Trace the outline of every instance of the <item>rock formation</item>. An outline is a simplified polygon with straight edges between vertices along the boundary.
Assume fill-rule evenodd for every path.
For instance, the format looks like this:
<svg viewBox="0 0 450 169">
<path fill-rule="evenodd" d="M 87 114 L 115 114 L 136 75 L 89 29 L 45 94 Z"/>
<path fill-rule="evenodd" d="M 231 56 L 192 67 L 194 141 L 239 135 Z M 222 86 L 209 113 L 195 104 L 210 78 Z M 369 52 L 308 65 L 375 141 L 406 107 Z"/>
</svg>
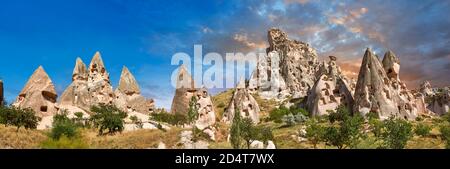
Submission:
<svg viewBox="0 0 450 169">
<path fill-rule="evenodd" d="M 320 72 L 321 72 L 318 79 L 310 91 L 307 98 L 307 106 L 308 110 L 312 116 L 319 116 L 329 114 L 328 111 L 332 111 L 336 109 L 339 105 L 343 104 L 349 108 L 352 108 L 353 104 L 353 97 L 352 92 L 349 86 L 348 81 L 341 72 L 339 68 L 336 63 L 336 57 L 330 56 L 330 60 L 327 65 L 325 62 L 321 64 Z"/>
<path fill-rule="evenodd" d="M 70 112 L 74 112 L 78 111 L 83 112 L 89 112 L 91 104 L 91 96 L 89 92 L 87 83 L 88 77 L 88 71 L 86 67 L 81 58 L 77 58 L 74 70 L 72 76 L 72 82 L 65 90 L 61 96 L 58 105 L 59 108 L 68 110 Z M 81 111 L 76 109 L 81 109 Z"/>
<path fill-rule="evenodd" d="M 119 108 L 123 110 L 130 112 L 137 112 L 147 114 L 153 112 L 154 108 L 154 101 L 151 99 L 147 99 L 141 95 L 140 89 L 138 84 L 136 80 L 127 67 L 124 66 L 121 74 L 118 88 L 114 91 L 115 95 L 114 104 Z"/>
<path fill-rule="evenodd" d="M 0 80 L 0 106 L 3 106 L 4 104 L 4 93 L 3 95 L 4 91 L 3 86 L 3 82 L 4 81 Z"/>
<path fill-rule="evenodd" d="M 243 79 L 242 78 L 236 87 L 230 102 L 224 114 L 222 121 L 224 121 L 228 123 L 232 122 L 234 117 L 236 108 L 240 111 L 240 116 L 246 118 L 250 118 L 255 124 L 259 123 L 259 117 L 260 109 L 258 104 L 256 101 L 247 89 L 246 87 L 245 80 Z"/>
<path fill-rule="evenodd" d="M 400 65 L 398 60 L 392 52 L 387 52 L 384 57 L 382 65 L 378 58 L 378 57 L 374 55 L 370 49 L 367 49 L 364 56 L 360 70 L 354 96 L 355 100 L 353 108 L 353 112 L 358 112 L 364 115 L 370 112 L 374 112 L 379 115 L 380 119 L 385 119 L 391 116 L 399 117 L 412 120 L 416 118 L 424 110 L 418 110 L 415 97 L 411 93 L 406 87 L 406 85 L 400 81 L 399 76 Z"/>
<path fill-rule="evenodd" d="M 114 95 L 113 89 L 110 83 L 109 73 L 107 72 L 99 52 L 96 52 L 96 53 L 92 59 L 90 65 L 89 64 L 88 79 L 88 91 L 90 96 L 91 96 L 90 100 L 92 100 L 89 102 L 96 104 L 100 103 L 107 104 L 111 104 L 113 103 Z"/>
<path fill-rule="evenodd" d="M 57 98 L 57 94 L 54 86 L 50 78 L 41 65 L 34 72 L 20 93 L 13 105 L 22 108 L 30 108 L 34 110 L 39 117 L 50 116 L 57 112 L 55 104 Z"/>
<path fill-rule="evenodd" d="M 426 81 L 422 83 L 420 87 L 419 92 L 423 97 L 425 101 L 426 108 L 437 115 L 442 115 L 448 113 L 450 110 L 450 91 L 449 87 L 446 87 L 433 89 L 428 81 Z"/>
<path fill-rule="evenodd" d="M 112 87 L 110 83 L 109 75 L 107 72 L 99 52 L 96 52 L 92 59 L 88 69 L 80 58 L 77 58 L 75 66 L 72 77 L 72 82 L 66 89 L 63 93 L 59 102 L 58 108 L 67 110 L 71 113 L 77 112 L 90 112 L 90 107 L 101 103 L 106 104 L 113 104 L 114 98 L 114 93 Z"/>
<path fill-rule="evenodd" d="M 176 86 L 175 95 L 173 99 L 171 109 L 171 113 L 187 114 L 189 109 L 189 102 L 191 101 L 192 97 L 196 97 L 197 102 L 196 104 L 196 108 L 198 112 L 198 118 L 195 123 L 195 126 L 199 129 L 210 135 L 213 140 L 214 138 L 214 133 L 215 129 L 213 127 L 216 119 L 215 114 L 210 96 L 205 88 L 195 88 L 194 81 L 191 76 L 186 69 L 184 65 L 179 66 L 179 71 L 177 75 L 177 81 Z"/>
<path fill-rule="evenodd" d="M 315 49 L 311 48 L 308 44 L 294 40 L 290 40 L 286 34 L 278 29 L 270 29 L 268 32 L 268 40 L 270 45 L 267 49 L 267 57 L 260 57 L 257 66 L 253 73 L 249 83 L 249 90 L 256 91 L 266 98 L 285 98 L 290 95 L 294 98 L 298 98 L 306 96 L 309 89 L 313 86 L 316 79 L 316 73 L 319 67 L 319 63 L 317 59 L 317 55 Z"/>
</svg>

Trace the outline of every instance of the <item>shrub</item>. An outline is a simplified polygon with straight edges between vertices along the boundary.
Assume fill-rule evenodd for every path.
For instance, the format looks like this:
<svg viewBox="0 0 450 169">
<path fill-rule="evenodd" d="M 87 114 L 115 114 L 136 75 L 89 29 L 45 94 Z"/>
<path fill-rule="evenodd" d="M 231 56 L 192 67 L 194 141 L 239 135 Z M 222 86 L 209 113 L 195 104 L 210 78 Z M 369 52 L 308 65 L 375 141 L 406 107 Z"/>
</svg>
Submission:
<svg viewBox="0 0 450 169">
<path fill-rule="evenodd" d="M 394 117 L 390 117 L 390 118 L 384 121 L 384 131 L 381 136 L 385 147 L 395 149 L 403 149 L 405 146 L 407 142 L 412 136 L 412 126 L 408 121 L 401 119 L 395 119 Z"/>
<path fill-rule="evenodd" d="M 65 136 L 70 139 L 73 138 L 78 135 L 77 128 L 77 126 L 74 121 L 68 118 L 67 115 L 67 111 L 63 111 L 62 113 L 55 114 L 53 118 L 52 127 L 51 131 L 49 135 L 52 139 L 57 140 L 63 136 Z"/>
<path fill-rule="evenodd" d="M 103 135 L 104 131 L 107 130 L 109 134 L 114 134 L 114 133 L 123 131 L 124 127 L 124 120 L 127 116 L 127 113 L 112 105 L 109 105 L 101 104 L 98 106 L 92 106 L 91 108 L 91 112 L 94 112 L 93 113 L 90 119 L 93 123 L 94 127 L 99 129 L 99 135 Z"/>
<path fill-rule="evenodd" d="M 270 140 L 274 140 L 274 138 L 273 133 L 271 128 L 269 127 L 267 127 L 257 126 L 253 128 L 253 140 L 260 140 L 264 143 L 266 143 Z"/>
<path fill-rule="evenodd" d="M 292 126 L 296 124 L 296 122 L 295 117 L 291 114 L 287 114 L 289 115 L 283 115 L 282 121 L 287 125 L 285 126 Z"/>
<path fill-rule="evenodd" d="M 191 124 L 195 122 L 198 118 L 199 113 L 198 115 L 197 104 L 197 99 L 195 96 L 191 97 L 191 99 L 189 103 L 189 109 L 187 115 L 187 123 Z"/>
<path fill-rule="evenodd" d="M 301 108 L 297 108 L 294 106 L 290 107 L 292 108 L 287 108 L 283 106 L 278 107 L 280 108 L 274 109 L 269 113 L 269 120 L 273 121 L 276 123 L 282 123 L 285 116 L 289 116 L 291 115 L 295 117 L 296 118 L 298 117 L 299 119 L 294 119 L 294 121 L 297 121 L 304 122 L 305 120 L 309 115 L 309 114 L 306 110 Z M 287 118 L 291 118 L 293 117 L 289 117 Z"/>
<path fill-rule="evenodd" d="M 370 129 L 376 138 L 377 138 L 381 137 L 384 126 L 384 123 L 381 121 L 377 119 L 373 118 L 369 120 Z"/>
<path fill-rule="evenodd" d="M 325 127 L 319 124 L 317 120 L 313 118 L 311 118 L 308 122 L 307 120 L 306 136 L 311 142 L 313 144 L 314 148 L 316 148 L 318 143 L 323 140 L 325 132 Z"/>
<path fill-rule="evenodd" d="M 283 116 L 289 114 L 289 109 L 283 106 L 279 106 L 281 107 L 272 110 L 269 114 L 269 119 L 275 122 L 276 123 L 282 123 L 282 120 Z"/>
<path fill-rule="evenodd" d="M 143 128 L 143 124 L 142 120 L 138 118 L 139 117 L 132 115 L 134 116 L 130 116 L 130 121 L 131 119 L 132 123 L 136 125 L 136 127 L 142 129 Z"/>
<path fill-rule="evenodd" d="M 421 123 L 419 123 L 416 127 L 414 131 L 416 135 L 420 136 L 425 137 L 429 135 L 431 130 L 431 127 L 425 124 Z"/>
<path fill-rule="evenodd" d="M 449 124 L 445 124 L 440 126 L 441 139 L 445 141 L 446 145 L 446 149 L 450 149 L 450 126 Z"/>
<path fill-rule="evenodd" d="M 173 125 L 183 125 L 187 123 L 188 122 L 188 118 L 186 115 L 179 113 L 171 114 L 167 112 L 160 112 L 158 113 L 154 112 L 156 113 L 151 113 L 149 118 L 151 119 L 149 120 L 154 120 L 160 122 L 164 122 Z"/>
<path fill-rule="evenodd" d="M 74 112 L 75 118 L 73 118 L 75 124 L 79 127 L 90 127 L 86 124 L 86 120 L 83 117 L 84 114 L 81 112 L 76 112 L 75 114 Z"/>
</svg>

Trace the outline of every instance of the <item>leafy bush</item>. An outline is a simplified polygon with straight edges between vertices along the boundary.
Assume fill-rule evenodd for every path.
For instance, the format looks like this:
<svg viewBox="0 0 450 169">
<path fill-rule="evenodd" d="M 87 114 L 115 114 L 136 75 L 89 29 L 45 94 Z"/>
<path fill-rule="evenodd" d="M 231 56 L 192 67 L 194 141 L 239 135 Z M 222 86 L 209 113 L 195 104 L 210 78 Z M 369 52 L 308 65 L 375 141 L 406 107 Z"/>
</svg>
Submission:
<svg viewBox="0 0 450 169">
<path fill-rule="evenodd" d="M 167 112 L 158 112 L 160 113 L 155 112 L 150 114 L 150 120 L 158 121 L 159 122 L 164 122 L 173 125 L 183 125 L 188 123 L 188 117 L 185 115 L 179 113 L 171 114 Z"/>
<path fill-rule="evenodd" d="M 403 149 L 405 146 L 407 142 L 412 136 L 412 126 L 408 121 L 401 119 L 395 119 L 394 117 L 390 117 L 390 118 L 384 121 L 384 131 L 381 136 L 381 137 L 384 142 L 384 146 L 388 148 L 397 149 Z"/>
<path fill-rule="evenodd" d="M 419 123 L 416 127 L 414 131 L 416 135 L 420 136 L 425 137 L 429 135 L 431 130 L 431 127 L 425 124 L 421 123 Z"/>
<path fill-rule="evenodd" d="M 121 110 L 113 105 L 109 105 L 101 104 L 98 106 L 92 106 L 91 108 L 91 112 L 93 112 L 90 119 L 93 123 L 94 127 L 99 129 L 99 135 L 103 135 L 104 131 L 107 130 L 109 134 L 114 134 L 114 133 L 123 131 L 124 127 L 124 120 L 127 116 L 127 113 Z"/>
<path fill-rule="evenodd" d="M 276 123 L 282 123 L 285 116 L 287 116 L 294 115 L 292 116 L 297 117 L 300 119 L 294 121 L 300 122 L 304 122 L 305 120 L 309 115 L 309 114 L 306 110 L 301 108 L 297 108 L 294 106 L 290 107 L 292 108 L 287 108 L 283 106 L 278 107 L 280 108 L 274 109 L 269 113 L 269 120 L 273 121 Z M 288 117 L 286 118 L 290 118 L 292 117 Z"/>
<path fill-rule="evenodd" d="M 136 116 L 130 116 L 130 121 L 131 119 L 132 123 L 136 125 L 136 127 L 142 129 L 143 127 L 143 123 L 141 119 L 140 119 Z"/>
<path fill-rule="evenodd" d="M 288 108 L 287 108 L 283 106 L 279 106 L 281 107 L 272 110 L 269 114 L 269 119 L 275 122 L 276 123 L 282 123 L 282 119 L 284 115 L 286 115 L 290 113 Z"/>
<path fill-rule="evenodd" d="M 199 113 L 198 115 L 197 103 L 197 99 L 194 95 L 194 97 L 191 97 L 191 99 L 189 103 L 189 109 L 187 115 L 187 123 L 191 124 L 195 122 L 198 118 Z"/>
<path fill-rule="evenodd" d="M 382 137 L 381 136 L 383 131 L 384 125 L 385 124 L 381 121 L 377 119 L 373 118 L 369 120 L 370 129 L 376 138 Z"/>
<path fill-rule="evenodd" d="M 61 138 L 63 136 L 65 136 L 70 139 L 73 138 L 78 135 L 77 128 L 78 127 L 74 121 L 69 118 L 68 119 L 67 113 L 68 115 L 67 111 L 63 111 L 62 113 L 55 114 L 53 118 L 52 126 L 53 126 L 49 135 L 51 139 L 57 140 Z"/>
<path fill-rule="evenodd" d="M 285 126 L 292 126 L 296 124 L 295 117 L 291 114 L 287 114 L 289 115 L 283 115 L 282 121 L 287 125 Z"/>
<path fill-rule="evenodd" d="M 318 143 L 323 140 L 325 132 L 325 127 L 319 124 L 317 120 L 315 118 L 311 118 L 311 119 L 307 121 L 306 136 L 311 142 L 313 144 L 314 148 L 316 148 Z"/>
<path fill-rule="evenodd" d="M 446 145 L 446 148 L 449 149 L 450 149 L 450 126 L 449 124 L 445 124 L 440 126 L 441 139 L 445 141 Z"/>
</svg>

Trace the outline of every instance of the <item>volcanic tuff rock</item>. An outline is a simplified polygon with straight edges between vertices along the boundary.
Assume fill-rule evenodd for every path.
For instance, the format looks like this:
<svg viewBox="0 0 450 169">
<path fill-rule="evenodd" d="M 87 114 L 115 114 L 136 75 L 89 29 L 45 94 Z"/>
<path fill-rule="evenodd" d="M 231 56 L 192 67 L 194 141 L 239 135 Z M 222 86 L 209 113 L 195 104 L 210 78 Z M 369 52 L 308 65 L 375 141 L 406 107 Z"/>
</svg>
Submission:
<svg viewBox="0 0 450 169">
<path fill-rule="evenodd" d="M 80 58 L 77 58 L 74 70 L 73 71 L 72 79 L 72 83 L 67 87 L 61 96 L 58 105 L 60 108 L 69 110 L 69 112 L 75 111 L 75 107 L 79 107 L 78 108 L 83 110 L 83 112 L 88 112 L 90 108 L 91 104 L 91 97 L 89 92 L 87 83 L 88 77 L 88 71 L 85 64 L 83 62 Z"/>
<path fill-rule="evenodd" d="M 257 67 L 253 73 L 249 83 L 250 83 L 249 88 L 253 91 L 258 91 L 264 98 L 285 98 L 290 95 L 294 98 L 298 98 L 306 96 L 309 89 L 313 86 L 316 79 L 316 73 L 319 67 L 319 63 L 317 59 L 317 55 L 315 49 L 311 48 L 308 44 L 294 40 L 290 40 L 287 35 L 287 34 L 278 29 L 270 29 L 268 32 L 268 40 L 270 45 L 267 49 L 267 57 L 259 58 Z"/>
<path fill-rule="evenodd" d="M 195 126 L 199 129 L 210 135 L 214 140 L 214 132 L 210 132 L 215 130 L 213 127 L 216 119 L 214 110 L 210 95 L 208 94 L 207 89 L 203 88 L 195 88 L 194 81 L 184 65 L 180 65 L 177 77 L 177 81 L 176 86 L 175 95 L 172 102 L 171 113 L 176 114 L 174 113 L 187 114 L 189 109 L 189 102 L 191 101 L 192 97 L 196 97 L 197 102 L 196 104 L 196 108 L 198 111 L 198 118 L 195 123 Z"/>
<path fill-rule="evenodd" d="M 368 47 L 365 53 L 360 70 L 354 96 L 355 100 L 353 108 L 353 112 L 360 112 L 363 116 L 370 112 L 378 113 L 380 119 L 385 119 L 391 116 L 399 117 L 412 120 L 416 118 L 420 113 L 424 113 L 424 110 L 419 110 L 416 103 L 416 99 L 406 87 L 406 85 L 400 81 L 398 75 L 400 67 L 398 60 L 392 52 L 387 52 L 384 57 L 383 65 Z"/>
<path fill-rule="evenodd" d="M 321 74 L 315 84 L 310 91 L 307 98 L 307 107 L 309 112 L 314 116 L 319 116 L 329 114 L 328 111 L 331 110 L 331 111 L 335 110 L 338 106 L 342 104 L 350 108 L 353 106 L 353 97 L 352 92 L 348 84 L 348 80 L 344 77 L 336 63 L 336 57 L 330 56 L 330 60 L 328 64 L 324 63 L 321 64 Z"/>
<path fill-rule="evenodd" d="M 99 52 L 96 52 L 96 53 L 92 59 L 90 65 L 89 64 L 88 79 L 88 90 L 91 97 L 90 99 L 92 103 L 96 104 L 100 103 L 107 104 L 111 104 L 113 103 L 114 95 L 113 89 L 110 83 L 110 80 L 108 72 L 107 72 Z"/>
<path fill-rule="evenodd" d="M 129 112 L 137 112 L 147 114 L 153 112 L 154 106 L 154 101 L 151 99 L 147 99 L 141 95 L 140 89 L 138 84 L 134 77 L 128 69 L 128 68 L 124 66 L 121 75 L 118 88 L 115 91 L 115 95 L 114 104 L 119 108 L 123 110 L 127 110 Z"/>
<path fill-rule="evenodd" d="M 43 117 L 52 115 L 58 111 L 55 107 L 55 103 L 57 98 L 57 94 L 54 86 L 50 78 L 41 65 L 34 72 L 20 93 L 13 105 L 22 108 L 30 108 L 34 110 L 38 116 Z"/>
<path fill-rule="evenodd" d="M 450 110 L 450 88 L 448 87 L 439 88 L 433 89 L 428 81 L 426 81 L 421 84 L 419 93 L 420 92 L 424 97 L 424 99 L 426 103 L 426 107 L 429 111 L 433 112 L 438 115 L 442 115 L 448 113 Z"/>
<path fill-rule="evenodd" d="M 240 116 L 246 118 L 250 118 L 255 124 L 259 123 L 259 117 L 260 109 L 258 104 L 256 101 L 247 89 L 246 86 L 245 81 L 242 77 L 241 79 L 237 86 L 236 87 L 230 102 L 224 114 L 222 121 L 224 121 L 228 123 L 232 122 L 234 117 L 236 108 L 240 111 Z"/>
</svg>

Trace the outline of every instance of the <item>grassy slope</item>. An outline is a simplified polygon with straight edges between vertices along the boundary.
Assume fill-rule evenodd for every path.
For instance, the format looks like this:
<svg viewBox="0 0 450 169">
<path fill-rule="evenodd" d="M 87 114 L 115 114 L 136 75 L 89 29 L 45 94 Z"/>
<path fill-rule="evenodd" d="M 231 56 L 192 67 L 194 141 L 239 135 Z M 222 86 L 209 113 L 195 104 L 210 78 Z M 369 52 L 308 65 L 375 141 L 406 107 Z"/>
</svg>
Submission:
<svg viewBox="0 0 450 169">
<path fill-rule="evenodd" d="M 27 130 L 22 128 L 18 131 L 16 133 L 16 127 L 11 126 L 5 127 L 4 125 L 0 125 L 0 148 L 5 148 L 24 149 L 28 149 L 39 148 L 39 144 L 47 138 L 47 137 L 43 131 L 33 130 Z"/>
</svg>

